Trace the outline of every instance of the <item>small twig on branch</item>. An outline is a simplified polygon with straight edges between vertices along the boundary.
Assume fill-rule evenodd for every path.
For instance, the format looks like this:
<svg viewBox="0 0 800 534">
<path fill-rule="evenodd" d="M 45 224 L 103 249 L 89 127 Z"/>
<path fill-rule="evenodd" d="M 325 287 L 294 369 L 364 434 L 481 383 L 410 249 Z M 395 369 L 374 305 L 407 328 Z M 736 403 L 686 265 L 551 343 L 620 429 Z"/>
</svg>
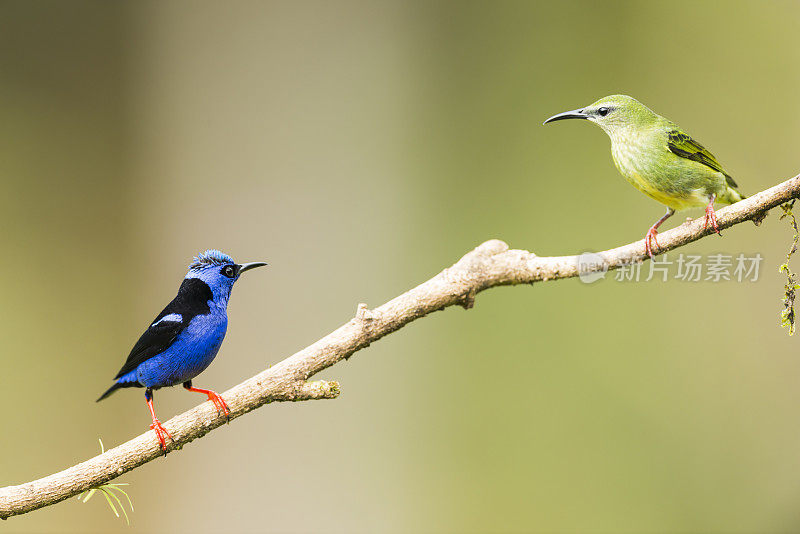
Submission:
<svg viewBox="0 0 800 534">
<path fill-rule="evenodd" d="M 434 312 L 456 304 L 470 309 L 477 294 L 492 287 L 521 284 L 575 277 L 580 274 L 578 266 L 579 256 L 541 257 L 524 250 L 511 250 L 503 241 L 491 240 L 482 244 L 436 276 L 373 310 L 360 303 L 355 317 L 322 339 L 224 393 L 224 397 L 231 409 L 231 418 L 237 418 L 269 402 L 336 398 L 340 388 L 336 382 L 306 382 L 309 378 L 411 322 Z M 162 451 L 152 432 L 148 431 L 116 448 L 62 471 L 28 483 L 0 488 L 0 518 L 4 519 L 56 503 L 104 483 L 161 456 Z M 758 221 L 768 210 L 800 196 L 800 175 L 718 211 L 718 225 L 724 229 L 748 220 Z M 226 419 L 218 415 L 212 403 L 206 402 L 164 423 L 176 441 L 169 444 L 169 450 L 175 450 L 224 424 Z M 648 259 L 643 240 L 596 254 L 601 260 L 589 269 L 597 271 L 616 268 Z M 659 234 L 660 254 L 714 233 L 704 229 L 702 218 Z"/>
</svg>

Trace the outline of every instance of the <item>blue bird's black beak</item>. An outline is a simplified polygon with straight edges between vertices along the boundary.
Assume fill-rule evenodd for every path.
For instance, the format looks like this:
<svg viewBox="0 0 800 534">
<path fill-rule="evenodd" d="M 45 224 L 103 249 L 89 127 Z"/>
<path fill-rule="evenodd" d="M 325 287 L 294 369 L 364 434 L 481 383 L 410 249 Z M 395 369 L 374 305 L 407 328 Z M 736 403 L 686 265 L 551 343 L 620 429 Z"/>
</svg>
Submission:
<svg viewBox="0 0 800 534">
<path fill-rule="evenodd" d="M 568 119 L 588 119 L 588 114 L 583 111 L 583 109 L 574 110 L 565 112 L 553 116 L 544 121 L 543 125 L 544 124 L 561 120 Z"/>
<path fill-rule="evenodd" d="M 265 262 L 253 262 L 237 265 L 237 274 L 239 275 L 244 272 L 251 269 L 269 265 Z"/>
</svg>

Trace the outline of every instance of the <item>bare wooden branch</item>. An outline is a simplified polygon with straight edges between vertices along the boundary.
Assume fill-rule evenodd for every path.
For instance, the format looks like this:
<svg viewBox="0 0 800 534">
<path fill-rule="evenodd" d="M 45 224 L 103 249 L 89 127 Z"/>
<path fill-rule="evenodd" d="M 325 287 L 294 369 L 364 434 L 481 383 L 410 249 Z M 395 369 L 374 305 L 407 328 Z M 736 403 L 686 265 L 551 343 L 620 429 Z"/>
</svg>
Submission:
<svg viewBox="0 0 800 534">
<path fill-rule="evenodd" d="M 541 257 L 525 250 L 511 250 L 503 241 L 491 240 L 482 244 L 436 276 L 377 308 L 371 310 L 364 304 L 359 304 L 354 318 L 315 343 L 222 394 L 232 410 L 231 418 L 237 418 L 269 402 L 337 398 L 340 386 L 335 382 L 306 382 L 310 377 L 413 321 L 452 305 L 460 305 L 467 309 L 473 306 L 477 293 L 492 287 L 531 283 L 579 276 L 579 256 Z M 151 430 L 115 448 L 63 471 L 28 483 L 0 488 L 0 518 L 4 519 L 53 504 L 109 481 L 160 456 L 163 452 Z M 800 196 L 800 175 L 719 211 L 718 224 L 723 229 L 748 220 L 758 221 L 768 210 Z M 176 441 L 168 443 L 169 450 L 175 450 L 225 424 L 225 418 L 217 414 L 211 402 L 204 403 L 169 420 L 164 424 Z M 601 261 L 588 267 L 589 271 L 619 268 L 632 262 L 648 260 L 642 240 L 596 254 Z M 659 254 L 685 245 L 713 233 L 703 228 L 703 221 L 699 218 L 659 234 Z"/>
</svg>

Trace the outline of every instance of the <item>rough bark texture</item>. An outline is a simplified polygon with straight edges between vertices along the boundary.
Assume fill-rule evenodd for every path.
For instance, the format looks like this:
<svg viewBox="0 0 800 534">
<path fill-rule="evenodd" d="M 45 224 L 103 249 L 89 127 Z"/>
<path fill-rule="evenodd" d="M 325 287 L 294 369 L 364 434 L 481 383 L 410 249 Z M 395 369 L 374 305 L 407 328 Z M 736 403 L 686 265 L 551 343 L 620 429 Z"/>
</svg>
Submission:
<svg viewBox="0 0 800 534">
<path fill-rule="evenodd" d="M 478 292 L 497 286 L 524 284 L 579 276 L 578 256 L 540 257 L 528 251 L 510 249 L 503 241 L 491 240 L 482 244 L 436 276 L 373 310 L 360 303 L 354 318 L 323 338 L 272 367 L 232 388 L 223 394 L 235 418 L 272 401 L 292 401 L 336 398 L 340 392 L 338 382 L 307 382 L 308 378 L 411 322 L 434 312 L 456 304 L 470 309 Z M 53 504 L 109 481 L 160 456 L 162 452 L 153 432 L 149 431 L 115 448 L 62 471 L 28 483 L 0 488 L 0 518 L 4 519 Z M 800 175 L 718 211 L 718 225 L 723 229 L 748 220 L 759 220 L 770 209 L 800 196 Z M 167 443 L 171 452 L 225 424 L 225 419 L 217 414 L 211 402 L 204 403 L 169 420 L 164 424 L 176 441 Z M 659 253 L 664 253 L 713 233 L 703 228 L 703 219 L 696 219 L 659 234 Z M 642 240 L 596 254 L 599 262 L 589 270 L 615 269 L 632 262 L 648 260 Z"/>
</svg>

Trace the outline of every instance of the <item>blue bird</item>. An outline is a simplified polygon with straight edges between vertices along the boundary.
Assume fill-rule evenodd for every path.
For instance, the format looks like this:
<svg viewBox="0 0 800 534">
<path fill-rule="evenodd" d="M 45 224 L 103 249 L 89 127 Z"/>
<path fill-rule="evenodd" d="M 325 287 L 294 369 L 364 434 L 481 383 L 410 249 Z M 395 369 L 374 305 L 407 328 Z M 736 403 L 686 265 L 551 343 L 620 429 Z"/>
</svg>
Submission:
<svg viewBox="0 0 800 534">
<path fill-rule="evenodd" d="M 175 297 L 153 321 L 134 346 L 125 363 L 115 377 L 115 382 L 97 401 L 103 400 L 119 388 L 144 387 L 146 400 L 152 417 L 151 425 L 166 455 L 166 437 L 173 438 L 156 417 L 153 405 L 153 390 L 180 384 L 189 391 L 205 394 L 217 407 L 217 411 L 229 417 L 230 410 L 223 398 L 214 391 L 192 387 L 192 379 L 206 369 L 214 359 L 223 341 L 227 327 L 227 307 L 232 287 L 242 273 L 251 269 L 267 265 L 263 262 L 236 264 L 230 256 L 216 250 L 208 250 L 195 257 Z"/>
</svg>

